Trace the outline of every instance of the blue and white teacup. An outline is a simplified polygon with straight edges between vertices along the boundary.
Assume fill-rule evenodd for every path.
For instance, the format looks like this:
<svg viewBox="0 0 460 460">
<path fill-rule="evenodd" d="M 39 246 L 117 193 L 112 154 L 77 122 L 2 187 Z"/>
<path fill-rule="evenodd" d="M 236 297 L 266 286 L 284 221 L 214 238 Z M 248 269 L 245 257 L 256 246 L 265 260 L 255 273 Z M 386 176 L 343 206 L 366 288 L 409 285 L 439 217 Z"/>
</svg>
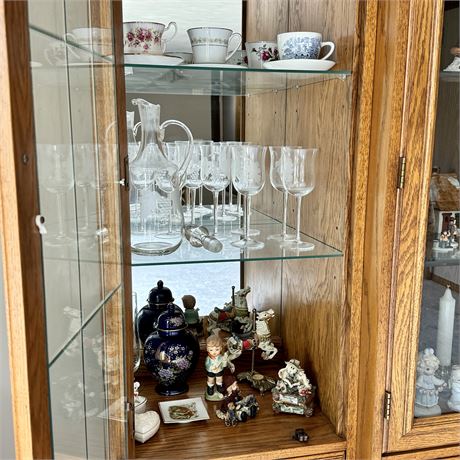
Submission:
<svg viewBox="0 0 460 460">
<path fill-rule="evenodd" d="M 277 38 L 279 54 L 281 60 L 294 59 L 318 59 L 322 48 L 326 46 L 330 47 L 329 52 L 320 59 L 326 59 L 331 56 L 335 49 L 335 46 L 333 42 L 322 42 L 322 37 L 320 33 L 312 32 L 288 32 L 286 33 L 278 34 Z"/>
</svg>

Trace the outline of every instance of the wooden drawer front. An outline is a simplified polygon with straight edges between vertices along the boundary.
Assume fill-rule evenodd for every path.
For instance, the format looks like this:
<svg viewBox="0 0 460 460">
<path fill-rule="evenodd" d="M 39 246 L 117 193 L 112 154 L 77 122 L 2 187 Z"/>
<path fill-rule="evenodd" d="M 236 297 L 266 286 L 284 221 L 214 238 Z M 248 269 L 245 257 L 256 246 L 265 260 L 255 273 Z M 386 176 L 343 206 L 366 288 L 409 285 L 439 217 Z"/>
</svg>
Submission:
<svg viewBox="0 0 460 460">
<path fill-rule="evenodd" d="M 387 455 L 381 458 L 391 460 L 429 460 L 454 459 L 458 460 L 460 457 L 460 446 L 451 446 L 453 447 L 448 447 L 436 449 L 419 451 L 412 452 L 399 454 Z"/>
<path fill-rule="evenodd" d="M 298 460 L 345 460 L 345 452 L 333 452 L 335 453 L 321 454 L 312 455 L 297 457 L 291 457 L 280 459 L 281 460 L 289 460 L 293 459 Z"/>
</svg>

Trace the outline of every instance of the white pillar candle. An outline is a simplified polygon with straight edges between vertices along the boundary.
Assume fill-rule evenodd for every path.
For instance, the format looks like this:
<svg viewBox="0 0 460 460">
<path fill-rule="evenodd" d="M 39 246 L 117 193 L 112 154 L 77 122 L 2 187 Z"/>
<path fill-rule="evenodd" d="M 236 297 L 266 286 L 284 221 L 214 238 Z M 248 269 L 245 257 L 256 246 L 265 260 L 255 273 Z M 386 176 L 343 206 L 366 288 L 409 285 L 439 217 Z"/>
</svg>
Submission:
<svg viewBox="0 0 460 460">
<path fill-rule="evenodd" d="M 437 341 L 436 354 L 439 359 L 442 366 L 450 366 L 451 364 L 452 351 L 455 308 L 455 300 L 453 297 L 449 285 L 440 299 L 439 304 L 438 326 L 437 335 Z"/>
</svg>

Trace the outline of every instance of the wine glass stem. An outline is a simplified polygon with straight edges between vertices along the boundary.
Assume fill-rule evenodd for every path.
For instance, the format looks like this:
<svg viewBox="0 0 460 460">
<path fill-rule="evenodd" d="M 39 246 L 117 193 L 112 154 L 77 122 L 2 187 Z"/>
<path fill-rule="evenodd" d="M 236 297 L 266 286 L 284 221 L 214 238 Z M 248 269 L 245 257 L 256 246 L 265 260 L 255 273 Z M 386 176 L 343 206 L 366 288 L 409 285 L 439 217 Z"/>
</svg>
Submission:
<svg viewBox="0 0 460 460">
<path fill-rule="evenodd" d="M 232 210 L 233 206 L 233 187 L 232 182 L 230 182 L 229 189 L 229 209 Z"/>
<path fill-rule="evenodd" d="M 203 204 L 203 186 L 200 186 L 199 191 L 199 207 L 202 208 Z"/>
<path fill-rule="evenodd" d="M 288 197 L 288 193 L 289 192 L 285 191 L 283 193 L 283 219 L 282 234 L 283 238 L 286 236 L 287 232 L 287 213 Z"/>
<path fill-rule="evenodd" d="M 251 201 L 251 197 L 249 194 L 246 198 L 245 196 L 246 212 L 245 210 L 246 216 L 245 235 L 245 240 L 249 240 L 250 224 L 250 217 Z"/>
<path fill-rule="evenodd" d="M 296 241 L 299 242 L 300 242 L 300 222 L 301 204 L 302 196 L 297 196 L 296 199 L 296 203 L 297 207 L 296 211 L 297 215 L 296 220 Z"/>
<path fill-rule="evenodd" d="M 214 235 L 218 234 L 217 233 L 217 216 L 218 200 L 218 196 L 219 192 L 214 192 L 213 195 L 214 207 L 213 211 L 214 219 Z"/>
<path fill-rule="evenodd" d="M 190 190 L 187 186 L 186 188 L 186 209 L 187 213 L 190 212 Z"/>
<path fill-rule="evenodd" d="M 194 221 L 194 216 L 195 206 L 196 194 L 196 190 L 195 188 L 191 190 L 192 197 L 191 208 L 191 222 L 193 225 Z"/>
<path fill-rule="evenodd" d="M 222 192 L 222 218 L 226 217 L 225 216 L 225 209 L 226 193 L 226 189 L 224 188 Z"/>
<path fill-rule="evenodd" d="M 58 193 L 56 194 L 57 202 L 58 226 L 58 235 L 56 235 L 60 238 L 65 237 L 64 225 L 63 218 L 63 195 L 62 193 Z"/>
</svg>

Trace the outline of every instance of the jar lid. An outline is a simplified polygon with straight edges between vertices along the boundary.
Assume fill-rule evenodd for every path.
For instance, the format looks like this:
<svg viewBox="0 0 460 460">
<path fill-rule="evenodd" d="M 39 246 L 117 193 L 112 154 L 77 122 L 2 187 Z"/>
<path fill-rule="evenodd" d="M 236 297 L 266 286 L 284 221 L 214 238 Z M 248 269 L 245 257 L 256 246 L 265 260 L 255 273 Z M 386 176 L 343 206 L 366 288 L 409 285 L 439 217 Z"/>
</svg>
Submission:
<svg viewBox="0 0 460 460">
<path fill-rule="evenodd" d="M 165 287 L 162 280 L 157 281 L 157 286 L 150 290 L 149 295 L 147 300 L 150 305 L 156 305 L 161 304 L 165 305 L 169 303 L 174 301 L 171 290 L 169 288 Z"/>
<path fill-rule="evenodd" d="M 187 324 L 183 313 L 181 309 L 176 305 L 172 303 L 169 303 L 166 311 L 162 312 L 159 316 L 157 322 L 157 330 L 167 332 L 178 331 L 186 328 Z"/>
</svg>

